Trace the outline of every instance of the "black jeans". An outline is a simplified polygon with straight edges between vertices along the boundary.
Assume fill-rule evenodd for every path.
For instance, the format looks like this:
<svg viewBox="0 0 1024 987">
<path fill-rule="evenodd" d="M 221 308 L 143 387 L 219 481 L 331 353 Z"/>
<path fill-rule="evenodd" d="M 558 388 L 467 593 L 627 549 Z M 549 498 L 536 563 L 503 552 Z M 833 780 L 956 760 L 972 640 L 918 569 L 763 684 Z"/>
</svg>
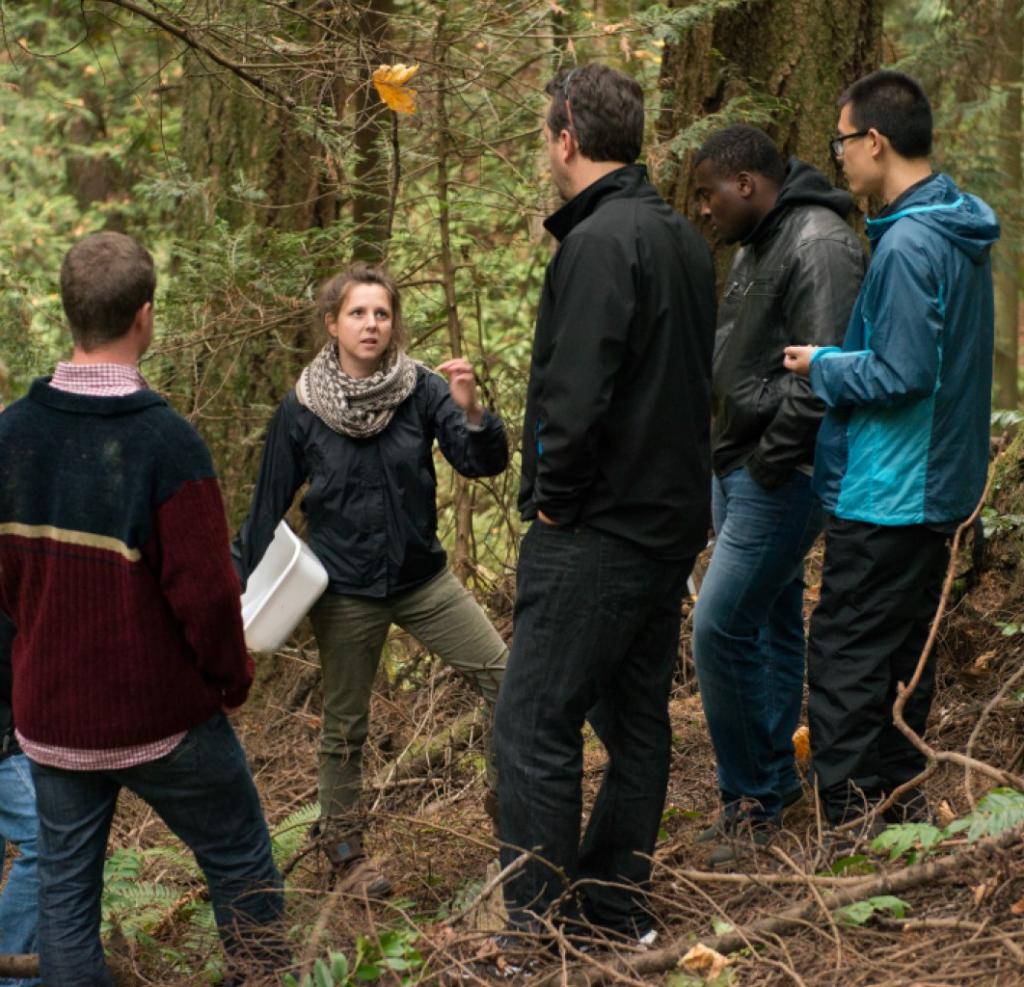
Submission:
<svg viewBox="0 0 1024 987">
<path fill-rule="evenodd" d="M 625 541 L 584 526 L 552 527 L 536 521 L 525 535 L 520 554 L 512 649 L 496 709 L 495 732 L 498 756 L 503 865 L 508 865 L 526 848 L 535 854 L 504 886 L 511 928 L 531 929 L 569 887 L 577 886 L 585 918 L 603 928 L 629 933 L 648 927 L 643 896 L 667 788 L 671 743 L 668 698 L 677 655 L 681 599 L 693 560 L 667 561 L 649 557 Z M 582 727 L 588 718 L 610 756 L 581 846 Z"/>
<path fill-rule="evenodd" d="M 831 518 L 827 522 L 820 601 L 811 619 L 808 650 L 809 718 L 813 764 L 817 785 L 829 820 L 835 824 L 863 811 L 865 799 L 876 800 L 923 770 L 926 759 L 893 724 L 892 713 L 898 682 L 910 682 L 939 600 L 949 557 L 948 536 L 921 525 L 890 527 Z M 919 684 L 903 709 L 906 723 L 920 735 L 925 729 L 934 688 L 936 656 L 932 652 Z"/>
</svg>

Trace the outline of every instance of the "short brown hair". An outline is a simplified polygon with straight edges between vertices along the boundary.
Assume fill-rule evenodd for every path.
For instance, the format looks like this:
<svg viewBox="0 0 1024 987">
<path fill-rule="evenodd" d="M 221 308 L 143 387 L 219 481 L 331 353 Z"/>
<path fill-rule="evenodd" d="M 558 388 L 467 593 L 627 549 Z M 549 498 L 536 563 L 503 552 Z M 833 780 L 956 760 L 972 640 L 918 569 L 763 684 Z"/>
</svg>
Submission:
<svg viewBox="0 0 1024 987">
<path fill-rule="evenodd" d="M 60 284 L 62 301 L 75 343 L 86 352 L 123 337 L 131 327 L 140 308 L 153 301 L 156 283 L 155 268 L 151 254 L 132 237 L 114 231 L 103 231 L 86 237 L 74 245 L 65 256 L 60 270 Z"/>
<path fill-rule="evenodd" d="M 546 123 L 555 136 L 565 129 L 573 134 L 584 157 L 592 161 L 632 164 L 639 157 L 642 145 L 644 125 L 644 93 L 636 81 L 623 73 L 597 62 L 588 65 L 560 71 L 544 88 L 551 100 Z"/>
<path fill-rule="evenodd" d="M 362 262 L 356 262 L 343 271 L 335 275 L 323 284 L 317 297 L 317 320 L 320 327 L 324 326 L 326 316 L 336 318 L 351 288 L 360 284 L 378 285 L 384 288 L 388 295 L 392 311 L 391 332 L 391 349 L 398 350 L 404 348 L 405 341 L 404 328 L 402 321 L 399 290 L 397 284 L 384 267 Z"/>
</svg>

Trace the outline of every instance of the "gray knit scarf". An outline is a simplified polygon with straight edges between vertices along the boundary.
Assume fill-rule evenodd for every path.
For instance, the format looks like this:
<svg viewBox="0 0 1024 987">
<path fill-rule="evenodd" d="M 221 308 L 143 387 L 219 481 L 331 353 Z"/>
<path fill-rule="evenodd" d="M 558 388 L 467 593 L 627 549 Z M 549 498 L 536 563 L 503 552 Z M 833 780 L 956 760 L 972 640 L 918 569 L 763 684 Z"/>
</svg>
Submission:
<svg viewBox="0 0 1024 987">
<path fill-rule="evenodd" d="M 416 385 L 417 364 L 402 351 L 386 354 L 380 369 L 367 378 L 354 378 L 345 373 L 340 366 L 336 344 L 333 340 L 328 342 L 302 372 L 296 385 L 296 394 L 300 403 L 336 432 L 354 438 L 368 438 L 381 432 L 390 422 L 398 405 L 412 393 Z"/>
</svg>

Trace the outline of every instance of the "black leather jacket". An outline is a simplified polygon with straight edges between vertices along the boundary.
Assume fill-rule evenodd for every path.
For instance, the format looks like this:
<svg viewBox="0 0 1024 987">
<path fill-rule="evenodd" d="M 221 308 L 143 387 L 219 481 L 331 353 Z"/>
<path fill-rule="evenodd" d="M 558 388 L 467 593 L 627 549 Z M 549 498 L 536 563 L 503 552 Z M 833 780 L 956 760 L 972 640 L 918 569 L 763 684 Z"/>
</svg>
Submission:
<svg viewBox="0 0 1024 987">
<path fill-rule="evenodd" d="M 840 345 L 867 263 L 860 242 L 844 220 L 854 204 L 849 195 L 832 187 L 821 172 L 792 158 L 775 206 L 743 243 L 733 262 L 719 309 L 713 369 L 713 407 L 712 446 L 714 470 L 721 476 L 745 465 L 754 480 L 769 489 L 781 486 L 796 468 L 812 464 L 817 429 L 824 412 L 824 404 L 814 395 L 807 380 L 783 369 L 783 347 L 793 344 Z"/>
</svg>

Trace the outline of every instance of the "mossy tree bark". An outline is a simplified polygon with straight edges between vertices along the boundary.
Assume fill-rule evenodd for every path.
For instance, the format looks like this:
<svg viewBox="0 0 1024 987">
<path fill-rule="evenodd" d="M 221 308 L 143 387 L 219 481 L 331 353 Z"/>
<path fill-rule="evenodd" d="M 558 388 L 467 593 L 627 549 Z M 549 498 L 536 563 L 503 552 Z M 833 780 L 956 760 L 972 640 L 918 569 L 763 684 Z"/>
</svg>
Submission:
<svg viewBox="0 0 1024 987">
<path fill-rule="evenodd" d="M 657 124 L 660 153 L 656 155 L 656 175 L 667 198 L 679 210 L 697 220 L 690 157 L 706 132 L 693 125 L 714 114 L 723 126 L 733 122 L 752 122 L 766 130 L 786 155 L 795 155 L 823 170 L 834 181 L 841 177 L 828 149 L 828 139 L 834 134 L 837 115 L 836 101 L 845 86 L 878 66 L 881 53 L 881 0 L 767 0 L 729 5 L 711 5 L 701 0 L 673 0 L 675 9 L 702 6 L 706 12 L 674 43 L 666 45 L 659 85 L 664 94 L 661 114 Z"/>
</svg>

